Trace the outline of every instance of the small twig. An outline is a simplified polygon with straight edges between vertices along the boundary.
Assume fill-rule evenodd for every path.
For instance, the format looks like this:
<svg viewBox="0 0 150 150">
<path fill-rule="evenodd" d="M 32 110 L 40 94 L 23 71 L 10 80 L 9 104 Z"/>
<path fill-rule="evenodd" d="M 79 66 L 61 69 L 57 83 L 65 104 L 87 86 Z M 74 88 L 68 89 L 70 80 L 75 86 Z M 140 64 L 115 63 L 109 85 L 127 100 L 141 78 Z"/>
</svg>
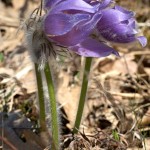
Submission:
<svg viewBox="0 0 150 150">
<path fill-rule="evenodd" d="M 0 14 L 0 18 L 1 22 L 0 20 L 0 26 L 10 27 L 14 28 L 18 28 L 19 26 L 19 20 L 18 22 L 17 18 L 14 18 L 12 19 L 5 16 L 1 16 Z"/>
<path fill-rule="evenodd" d="M 119 96 L 129 98 L 136 98 L 133 100 L 136 100 L 137 98 L 141 99 L 139 98 L 143 98 L 143 96 L 147 96 L 148 95 L 143 95 L 136 93 L 126 93 L 112 92 L 108 92 L 111 94 L 115 96 Z"/>
<path fill-rule="evenodd" d="M 138 26 L 141 27 L 150 27 L 150 22 L 147 22 L 143 23 L 138 23 Z"/>
<path fill-rule="evenodd" d="M 140 51 L 136 51 L 130 52 L 130 55 L 150 55 L 150 51 L 148 50 L 143 50 L 145 51 L 142 50 Z"/>
<path fill-rule="evenodd" d="M 5 138 L 0 136 L 0 140 L 2 141 L 7 145 L 13 150 L 17 150 L 17 148 Z"/>
<path fill-rule="evenodd" d="M 139 109 L 141 109 L 145 107 L 149 107 L 150 105 L 150 103 L 148 103 L 143 105 L 142 105 L 135 108 L 133 111 L 139 111 Z"/>
<path fill-rule="evenodd" d="M 20 11 L 20 18 L 24 18 L 25 11 L 29 8 L 28 7 L 29 0 L 25 0 L 24 4 L 23 5 L 20 9 L 21 13 Z"/>
<path fill-rule="evenodd" d="M 101 84 L 102 83 L 99 83 L 95 78 L 95 83 L 96 83 L 98 88 L 100 91 L 99 92 L 103 94 L 108 100 L 112 105 L 112 106 L 116 112 L 115 113 L 118 118 L 120 121 L 126 119 L 126 115 L 125 114 L 124 109 L 123 109 L 115 103 L 115 100 L 111 93 L 105 90 Z"/>
</svg>

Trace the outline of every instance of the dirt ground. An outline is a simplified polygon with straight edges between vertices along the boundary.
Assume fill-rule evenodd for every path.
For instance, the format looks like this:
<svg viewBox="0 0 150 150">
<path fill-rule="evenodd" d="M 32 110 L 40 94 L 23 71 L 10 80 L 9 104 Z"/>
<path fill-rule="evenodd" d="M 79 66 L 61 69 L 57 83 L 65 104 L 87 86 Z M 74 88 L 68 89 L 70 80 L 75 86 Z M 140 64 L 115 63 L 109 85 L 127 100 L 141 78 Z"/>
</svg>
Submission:
<svg viewBox="0 0 150 150">
<path fill-rule="evenodd" d="M 82 81 L 81 80 L 84 58 L 74 54 L 70 57 L 64 59 L 63 62 L 56 61 L 54 65 L 54 72 L 56 87 L 56 92 L 60 114 L 60 128 L 62 135 L 60 138 L 62 149 L 69 150 L 144 150 L 150 150 L 150 64 L 150 5 L 150 0 L 138 0 L 134 1 L 126 0 L 116 0 L 117 3 L 136 12 L 140 32 L 146 36 L 148 40 L 147 46 L 143 48 L 137 43 L 126 45 L 121 45 L 113 44 L 113 47 L 119 52 L 121 57 L 117 58 L 111 55 L 111 56 L 104 58 L 93 59 L 85 108 L 80 130 L 77 135 L 72 135 L 72 130 L 74 123 Z M 30 59 L 24 38 L 24 34 L 21 29 L 25 19 L 30 15 L 33 10 L 39 6 L 39 0 L 1 0 L 0 3 L 0 85 L 0 150 L 48 150 L 51 137 L 48 132 L 41 132 L 37 126 L 39 115 L 36 82 L 34 71 L 34 66 Z M 49 107 L 46 107 L 47 118 L 46 118 L 49 131 L 50 131 L 50 119 L 48 111 Z"/>
</svg>

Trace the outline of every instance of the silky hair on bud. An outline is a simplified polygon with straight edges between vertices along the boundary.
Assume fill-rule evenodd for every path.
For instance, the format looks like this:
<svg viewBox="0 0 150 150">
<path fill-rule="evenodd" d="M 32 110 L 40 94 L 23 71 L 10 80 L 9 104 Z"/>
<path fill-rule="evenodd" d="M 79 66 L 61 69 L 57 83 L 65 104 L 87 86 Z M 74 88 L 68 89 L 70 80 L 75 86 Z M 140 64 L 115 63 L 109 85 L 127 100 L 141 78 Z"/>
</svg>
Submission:
<svg viewBox="0 0 150 150">
<path fill-rule="evenodd" d="M 56 53 L 55 54 L 53 46 L 52 44 L 45 35 L 45 33 L 43 31 L 42 24 L 43 18 L 34 13 L 32 13 L 29 18 L 25 21 L 23 27 L 25 34 L 26 45 L 27 45 L 30 55 L 32 61 L 35 63 L 39 64 L 39 69 L 43 69 L 45 65 L 46 62 L 48 62 L 48 57 L 52 55 L 53 56 L 55 57 Z"/>
</svg>

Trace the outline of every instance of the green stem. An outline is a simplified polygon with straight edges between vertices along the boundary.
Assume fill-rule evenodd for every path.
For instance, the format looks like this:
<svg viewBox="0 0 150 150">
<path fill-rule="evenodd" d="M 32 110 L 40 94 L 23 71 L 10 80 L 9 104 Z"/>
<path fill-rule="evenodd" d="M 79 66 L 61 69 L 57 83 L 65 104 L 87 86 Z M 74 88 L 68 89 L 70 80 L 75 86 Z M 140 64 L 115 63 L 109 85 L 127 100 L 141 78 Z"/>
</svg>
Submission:
<svg viewBox="0 0 150 150">
<path fill-rule="evenodd" d="M 80 96 L 78 107 L 76 118 L 74 127 L 73 132 L 73 133 L 77 133 L 79 128 L 82 117 L 84 106 L 84 102 L 85 104 L 87 90 L 88 84 L 88 79 L 90 71 L 92 60 L 92 59 L 93 58 L 89 57 L 87 58 L 86 58 L 84 71 L 83 75 L 83 79 L 82 84 Z"/>
<path fill-rule="evenodd" d="M 52 150 L 60 148 L 59 147 L 59 128 L 58 121 L 57 108 L 57 104 L 55 96 L 54 84 L 53 83 L 52 76 L 49 64 L 47 63 L 46 62 L 45 68 L 44 70 L 47 83 L 49 96 L 50 100 L 51 113 L 52 129 L 51 127 L 52 133 L 52 139 L 54 140 L 52 144 Z"/>
<path fill-rule="evenodd" d="M 46 129 L 45 115 L 45 111 L 44 96 L 43 88 L 42 79 L 41 73 L 38 69 L 38 64 L 35 63 L 35 70 L 37 83 L 38 93 L 39 102 L 40 112 L 40 120 L 39 118 L 40 122 L 40 127 L 42 131 L 45 131 Z"/>
</svg>

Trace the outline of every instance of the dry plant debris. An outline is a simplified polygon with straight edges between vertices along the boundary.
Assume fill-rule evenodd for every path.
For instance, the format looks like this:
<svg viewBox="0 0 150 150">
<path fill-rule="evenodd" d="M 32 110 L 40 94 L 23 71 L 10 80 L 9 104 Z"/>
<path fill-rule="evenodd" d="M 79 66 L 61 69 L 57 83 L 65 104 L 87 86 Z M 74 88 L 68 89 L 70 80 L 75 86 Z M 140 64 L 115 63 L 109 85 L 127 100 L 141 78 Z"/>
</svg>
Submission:
<svg viewBox="0 0 150 150">
<path fill-rule="evenodd" d="M 142 49 L 137 45 L 127 45 L 124 49 L 122 46 L 114 45 L 119 51 L 121 55 L 119 59 L 111 56 L 106 58 L 94 59 L 90 80 L 88 95 L 83 121 L 78 135 L 72 135 L 71 130 L 73 126 L 81 83 L 81 71 L 83 60 L 78 56 L 73 56 L 73 58 L 68 58 L 57 64 L 59 65 L 55 68 L 55 72 L 57 87 L 57 97 L 60 104 L 61 111 L 62 131 L 61 143 L 62 149 L 75 150 L 108 150 L 143 149 L 150 150 L 150 62 L 150 44 L 148 43 L 147 47 Z M 0 149 L 21 150 L 25 149 L 36 150 L 49 149 L 49 145 L 51 138 L 48 132 L 43 133 L 38 130 L 38 110 L 36 90 L 33 66 L 28 55 L 26 47 L 23 38 L 23 34 L 21 31 L 17 32 L 20 27 L 20 23 L 23 17 L 37 7 L 38 1 L 34 0 L 30 1 L 26 0 L 19 1 L 15 0 L 9 1 L 3 0 L 0 4 L 1 13 L 0 16 L 0 41 L 1 45 L 0 50 Z M 149 15 L 150 11 L 149 7 L 150 5 L 148 0 L 143 0 L 134 2 L 123 0 L 117 0 L 120 4 L 136 11 L 138 20 L 140 23 L 139 25 L 149 41 L 150 39 L 150 20 Z"/>
</svg>

